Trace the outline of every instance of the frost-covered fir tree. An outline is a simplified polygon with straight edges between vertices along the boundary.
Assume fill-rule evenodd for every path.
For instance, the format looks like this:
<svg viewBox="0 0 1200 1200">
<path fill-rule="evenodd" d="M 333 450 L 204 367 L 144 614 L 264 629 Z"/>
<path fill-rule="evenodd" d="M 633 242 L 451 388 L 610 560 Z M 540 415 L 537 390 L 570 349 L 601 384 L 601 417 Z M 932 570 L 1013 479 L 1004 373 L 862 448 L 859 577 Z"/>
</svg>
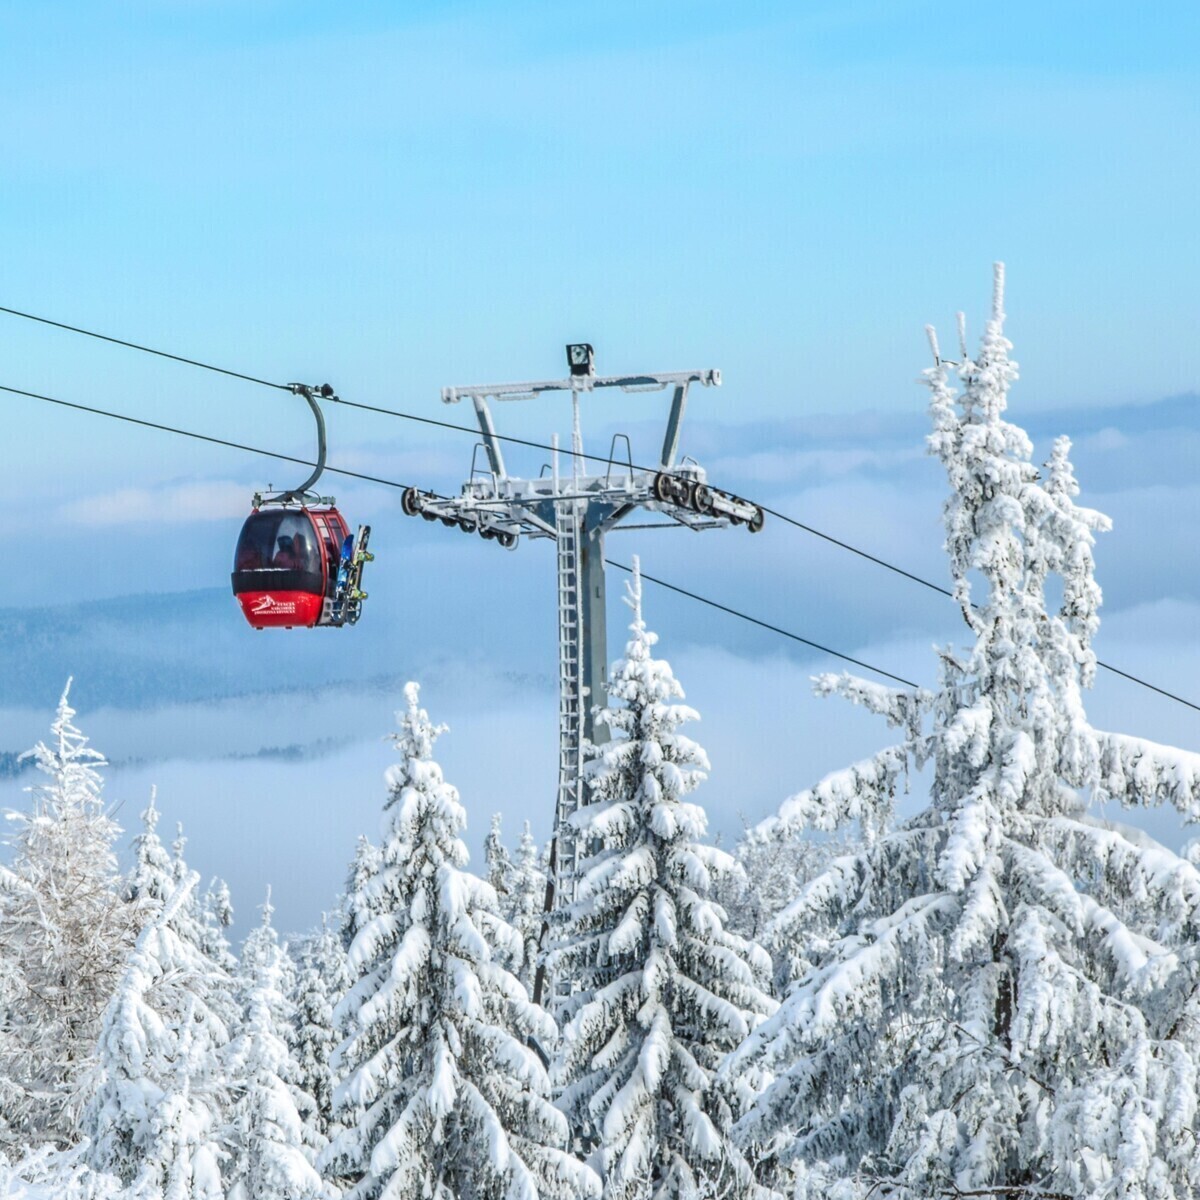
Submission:
<svg viewBox="0 0 1200 1200">
<path fill-rule="evenodd" d="M 4 954 L 0 954 L 0 1061 L 3 1061 L 4 1049 L 2 1040 L 13 1023 L 17 1008 L 18 981 L 15 963 Z M 16 1111 L 21 1092 L 15 1081 L 0 1073 L 0 1154 L 6 1148 L 13 1148 L 16 1144 L 16 1134 L 13 1130 L 6 1114 Z M 0 865 L 0 896 L 13 890 L 17 885 L 16 877 Z"/>
<path fill-rule="evenodd" d="M 297 1081 L 302 1091 L 312 1097 L 315 1105 L 311 1131 L 306 1137 L 306 1143 L 320 1150 L 341 1129 L 333 1114 L 333 1073 L 329 1062 L 338 1043 L 333 1014 L 335 1008 L 351 985 L 348 957 L 341 941 L 327 919 L 323 918 L 320 930 L 301 945 L 293 1001 L 295 1016 L 295 1034 Z"/>
<path fill-rule="evenodd" d="M 73 723 L 69 680 L 58 705 L 50 744 L 40 743 L 30 753 L 47 781 L 32 788 L 32 811 L 7 814 L 14 824 L 12 869 L 5 872 L 6 886 L 0 889 L 0 952 L 7 995 L 0 1016 L 0 1075 L 6 1134 L 15 1144 L 34 1145 L 47 1140 L 63 1146 L 75 1138 L 86 1078 L 93 1065 L 100 1020 L 133 938 L 128 906 L 123 902 L 113 843 L 121 831 L 104 809 L 100 771 L 106 762 Z"/>
<path fill-rule="evenodd" d="M 543 852 L 532 835 L 530 822 L 526 821 L 508 877 L 508 894 L 503 899 L 502 914 L 519 934 L 521 950 L 517 975 L 523 985 L 532 992 L 545 918 L 547 875 L 543 865 Z"/>
<path fill-rule="evenodd" d="M 1174 802 L 1194 820 L 1200 813 L 1200 757 L 1090 728 L 1080 690 L 1092 680 L 1100 593 L 1093 576 L 1092 537 L 1108 520 L 1078 505 L 1066 440 L 1057 442 L 1045 477 L 1039 478 L 1026 434 L 1003 418 L 1015 369 L 1003 331 L 1001 269 L 979 357 L 962 356 L 957 395 L 934 343 L 930 445 L 952 485 L 944 522 L 954 590 L 974 641 L 965 651 L 940 650 L 941 682 L 933 693 L 892 690 L 845 676 L 820 678 L 817 689 L 861 703 L 900 729 L 902 741 L 786 802 L 776 825 L 825 829 L 858 821 L 865 842 L 806 885 L 775 925 L 804 968 L 775 1017 L 757 1029 L 730 1062 L 731 1071 L 756 1064 L 777 1077 L 737 1129 L 744 1141 L 771 1155 L 801 1197 L 1049 1196 L 1143 1198 L 1193 1196 L 1200 1176 L 1196 1139 L 1200 876 L 1191 864 L 1140 833 L 1090 815 L 1088 802 Z M 892 794 L 904 772 L 930 762 L 934 768 L 929 808 L 898 826 L 891 819 Z M 1061 580 L 1061 605 L 1050 611 L 1045 589 L 1050 575 Z"/>
<path fill-rule="evenodd" d="M 226 1172 L 229 1200 L 317 1200 L 330 1194 L 312 1164 L 313 1152 L 324 1147 L 306 1145 L 304 1111 L 311 1122 L 316 1103 L 301 1090 L 285 1036 L 291 1018 L 290 1003 L 284 991 L 284 951 L 271 924 L 272 907 L 268 895 L 261 924 L 248 936 L 242 955 L 243 987 L 243 1020 L 227 1056 L 230 1078 L 235 1081 L 235 1098 L 223 1137 L 232 1154 Z"/>
<path fill-rule="evenodd" d="M 350 906 L 358 928 L 349 954 L 356 981 L 340 1008 L 348 1033 L 334 1060 L 340 1078 L 334 1100 L 354 1121 L 333 1146 L 330 1162 L 355 1181 L 348 1194 L 356 1200 L 421 1196 L 424 1200 L 573 1198 L 599 1193 L 593 1173 L 563 1150 L 569 1133 L 564 1118 L 549 1101 L 549 1078 L 531 1043 L 553 1041 L 553 1023 L 499 961 L 498 949 L 515 943 L 516 933 L 497 916 L 494 889 L 466 870 L 465 813 L 432 754 L 442 728 L 433 726 L 419 705 L 418 686 L 409 683 L 396 742 L 402 761 L 390 770 L 380 849 L 372 871 L 363 871 Z"/>
<path fill-rule="evenodd" d="M 88 1141 L 86 1156 L 91 1169 L 117 1177 L 123 1184 L 158 1189 L 165 1195 L 221 1200 L 218 1135 L 225 1102 L 223 1070 L 217 1055 L 227 1040 L 227 1030 L 205 1001 L 212 982 L 209 965 L 174 928 L 198 878 L 194 875 L 181 881 L 140 933 L 104 1015 L 92 1095 L 86 1107 L 81 1128 Z"/>
<path fill-rule="evenodd" d="M 581 843 L 598 847 L 582 864 L 576 893 L 551 962 L 551 976 L 578 985 L 562 1008 L 567 1016 L 557 1074 L 564 1109 L 603 1173 L 605 1200 L 694 1200 L 751 1196 L 755 1191 L 749 1166 L 729 1137 L 742 1098 L 737 1087 L 718 1086 L 717 1066 L 775 1006 L 765 990 L 771 962 L 762 948 L 726 930 L 724 910 L 711 898 L 716 879 L 739 872 L 731 856 L 703 842 L 707 821 L 702 807 L 686 799 L 710 769 L 704 751 L 678 728 L 698 715 L 680 702 L 684 695 L 667 662 L 653 657 L 656 635 L 646 629 L 641 610 L 641 582 L 636 559 L 627 599 L 634 613 L 625 657 L 613 667 L 608 693 L 615 704 L 600 714 L 615 740 L 592 751 L 586 770 L 588 801 L 573 818 Z"/>
</svg>

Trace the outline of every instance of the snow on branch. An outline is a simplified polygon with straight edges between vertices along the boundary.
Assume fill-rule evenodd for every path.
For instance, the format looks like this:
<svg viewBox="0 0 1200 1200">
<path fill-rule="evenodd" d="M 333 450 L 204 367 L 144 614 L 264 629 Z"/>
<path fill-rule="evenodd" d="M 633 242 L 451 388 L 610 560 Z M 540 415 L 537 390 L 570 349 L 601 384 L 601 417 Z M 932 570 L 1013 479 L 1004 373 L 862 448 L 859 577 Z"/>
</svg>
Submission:
<svg viewBox="0 0 1200 1200">
<path fill-rule="evenodd" d="M 907 941 L 928 941 L 959 908 L 959 898 L 943 891 L 910 898 L 893 913 L 864 924 L 860 932 L 842 940 L 834 957 L 809 973 L 795 988 L 784 1005 L 751 1033 L 734 1057 L 745 1062 L 764 1054 L 768 1067 L 786 1066 L 786 1062 L 776 1061 L 779 1034 L 786 1029 L 788 1049 L 794 1041 L 812 1048 L 847 1025 L 878 1014 L 884 1002 L 885 981 L 892 979 L 901 968 L 903 947 Z"/>
<path fill-rule="evenodd" d="M 1195 941 L 1200 923 L 1200 870 L 1185 858 L 1163 846 L 1141 830 L 1087 816 L 1075 819 L 1063 815 L 1037 821 L 1037 846 L 1057 861 L 1090 863 L 1099 876 L 1134 905 L 1150 907 L 1176 936 L 1187 936 Z"/>
<path fill-rule="evenodd" d="M 783 802 L 777 815 L 763 821 L 751 831 L 751 838 L 761 841 L 790 836 L 806 827 L 831 833 L 842 825 L 857 821 L 870 837 L 882 828 L 891 812 L 891 804 L 899 780 L 907 768 L 907 752 L 905 746 L 893 746 L 857 763 L 828 775 L 812 788 L 788 798 Z"/>
<path fill-rule="evenodd" d="M 814 694 L 822 697 L 837 694 L 874 713 L 885 717 L 891 726 L 905 728 L 915 735 L 921 715 L 928 709 L 933 700 L 933 694 L 925 689 L 897 689 L 862 679 L 847 673 L 824 673 L 812 678 Z"/>
<path fill-rule="evenodd" d="M 1069 875 L 1044 855 L 1010 839 L 1006 839 L 1006 850 L 1011 858 L 1023 892 L 1077 935 L 1090 935 L 1100 942 L 1119 978 L 1137 991 L 1148 991 L 1163 984 L 1178 965 L 1178 956 L 1152 939 L 1132 929 L 1109 908 L 1078 888 Z"/>
<path fill-rule="evenodd" d="M 1096 798 L 1101 801 L 1112 797 L 1127 806 L 1155 806 L 1169 802 L 1190 822 L 1200 822 L 1200 754 L 1167 746 L 1129 735 L 1096 732 L 1100 749 L 1100 781 L 1096 789 Z"/>
</svg>

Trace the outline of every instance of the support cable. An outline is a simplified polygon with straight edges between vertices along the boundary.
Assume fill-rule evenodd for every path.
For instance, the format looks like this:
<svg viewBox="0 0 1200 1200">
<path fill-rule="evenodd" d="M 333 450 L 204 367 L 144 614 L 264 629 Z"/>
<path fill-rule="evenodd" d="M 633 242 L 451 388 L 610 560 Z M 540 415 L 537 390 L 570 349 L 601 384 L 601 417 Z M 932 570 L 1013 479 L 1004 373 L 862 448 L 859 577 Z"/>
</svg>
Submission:
<svg viewBox="0 0 1200 1200">
<path fill-rule="evenodd" d="M 0 312 L 260 385 L 284 391 L 293 391 L 290 385 L 277 383 L 189 358 L 0 305 Z M 947 588 L 768 506 L 756 505 L 766 514 L 947 598 L 955 599 L 953 593 Z M 331 397 L 345 406 L 477 436 L 479 431 L 471 427 L 402 411 Z M 1096 659 L 1100 668 L 1198 712 L 1200 705 L 1102 660 Z M 2 390 L 162 429 L 170 428 L 111 413 L 8 388 Z M 503 442 L 554 452 L 554 446 L 528 439 L 496 433 L 494 437 Z M 611 459 L 571 448 L 558 451 L 577 458 L 607 463 Z M 389 481 L 328 467 L 330 471 L 392 486 L 400 486 Z M 254 449 L 184 431 L 170 430 L 240 449 Z M 266 451 L 253 451 L 295 462 L 304 462 Z M 659 469 L 632 465 L 633 469 L 646 471 Z"/>
<path fill-rule="evenodd" d="M 305 466 L 315 466 L 312 461 L 116 412 L 0 384 L 0 391 L 15 395 L 184 437 Z M 909 687 L 916 688 L 917 684 L 882 669 L 752 616 L 742 611 L 720 603 L 656 577 L 643 573 L 643 578 L 663 588 L 677 593 L 754 625 L 843 660 Z M 405 491 L 411 485 L 342 468 L 326 466 L 325 471 Z M 632 573 L 632 567 L 606 558 L 608 564 L 628 573 Z M 447 498 L 426 492 L 438 499 Z"/>
<path fill-rule="evenodd" d="M 658 586 L 747 621 L 766 630 L 826 653 L 908 687 L 917 690 L 919 685 L 910 680 L 880 669 L 870 664 L 788 631 L 662 579 L 640 570 L 641 578 Z M 606 564 L 629 574 L 633 574 L 633 569 L 625 564 L 606 558 Z"/>
<path fill-rule="evenodd" d="M 35 322 L 167 359 L 259 385 L 286 391 L 292 390 L 289 386 L 231 370 L 136 343 L 10 308 L 0 306 L 0 312 Z"/>
<path fill-rule="evenodd" d="M 768 506 L 752 501 L 766 514 L 949 599 L 955 599 L 954 593 L 947 588 Z M 391 409 L 345 400 L 338 397 L 338 402 L 347 406 L 449 430 L 478 435 L 479 431 L 472 427 Z M 1198 712 L 1200 705 L 1102 660 L 1096 659 L 1098 667 Z M 556 448 L 551 445 L 510 435 L 495 433 L 497 440 L 554 453 Z M 607 464 L 611 461 L 609 457 L 558 447 L 559 453 Z M 660 469 L 630 464 L 632 470 L 651 471 Z"/>
<path fill-rule="evenodd" d="M 314 461 L 236 442 L 116 412 L 65 400 L 0 384 L 0 391 L 49 403 L 55 405 L 214 444 L 312 468 L 317 465 Z M 342 468 L 326 466 L 325 471 L 390 487 L 403 489 L 409 486 L 395 481 Z"/>
</svg>

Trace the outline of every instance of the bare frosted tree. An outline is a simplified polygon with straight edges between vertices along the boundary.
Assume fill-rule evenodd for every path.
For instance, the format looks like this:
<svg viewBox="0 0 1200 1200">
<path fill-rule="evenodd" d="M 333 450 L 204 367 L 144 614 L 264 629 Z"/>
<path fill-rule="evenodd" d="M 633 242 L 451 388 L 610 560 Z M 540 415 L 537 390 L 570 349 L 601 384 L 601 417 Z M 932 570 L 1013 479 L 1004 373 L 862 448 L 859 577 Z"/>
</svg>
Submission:
<svg viewBox="0 0 1200 1200">
<path fill-rule="evenodd" d="M 6 1136 L 11 1144 L 68 1143 L 75 1139 L 88 1076 L 94 1064 L 99 1022 L 134 937 L 130 909 L 123 899 L 114 848 L 120 830 L 104 808 L 100 770 L 106 763 L 75 725 L 69 680 L 57 707 L 49 744 L 41 741 L 30 753 L 46 781 L 31 788 L 31 810 L 11 813 L 13 860 L 0 891 L 0 961 L 4 962 L 6 1000 L 0 1006 L 0 1074 Z"/>
</svg>

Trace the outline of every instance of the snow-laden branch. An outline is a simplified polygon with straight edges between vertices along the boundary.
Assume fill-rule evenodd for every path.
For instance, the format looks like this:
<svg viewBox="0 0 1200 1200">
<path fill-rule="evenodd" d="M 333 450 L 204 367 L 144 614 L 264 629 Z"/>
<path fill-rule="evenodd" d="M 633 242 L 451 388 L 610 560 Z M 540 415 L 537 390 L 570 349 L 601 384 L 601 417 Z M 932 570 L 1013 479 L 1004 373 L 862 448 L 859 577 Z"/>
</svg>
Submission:
<svg viewBox="0 0 1200 1200">
<path fill-rule="evenodd" d="M 898 689 L 863 679 L 848 673 L 824 673 L 812 678 L 814 694 L 820 696 L 839 695 L 886 719 L 891 726 L 900 727 L 915 733 L 922 715 L 932 703 L 934 694 L 924 689 Z"/>
<path fill-rule="evenodd" d="M 908 763 L 905 746 L 892 746 L 849 767 L 831 773 L 813 787 L 784 800 L 777 815 L 763 821 L 752 830 L 751 836 L 760 842 L 790 836 L 804 829 L 832 832 L 849 822 L 859 822 L 868 837 L 881 829 L 890 817 L 893 801 L 900 779 L 905 775 Z"/>
<path fill-rule="evenodd" d="M 1190 822 L 1200 821 L 1200 754 L 1171 747 L 1133 736 L 1115 733 L 1096 732 L 1101 751 L 1099 783 L 1096 790 L 1098 800 L 1115 799 L 1128 806 L 1155 806 L 1167 803 L 1172 805 Z"/>
</svg>

